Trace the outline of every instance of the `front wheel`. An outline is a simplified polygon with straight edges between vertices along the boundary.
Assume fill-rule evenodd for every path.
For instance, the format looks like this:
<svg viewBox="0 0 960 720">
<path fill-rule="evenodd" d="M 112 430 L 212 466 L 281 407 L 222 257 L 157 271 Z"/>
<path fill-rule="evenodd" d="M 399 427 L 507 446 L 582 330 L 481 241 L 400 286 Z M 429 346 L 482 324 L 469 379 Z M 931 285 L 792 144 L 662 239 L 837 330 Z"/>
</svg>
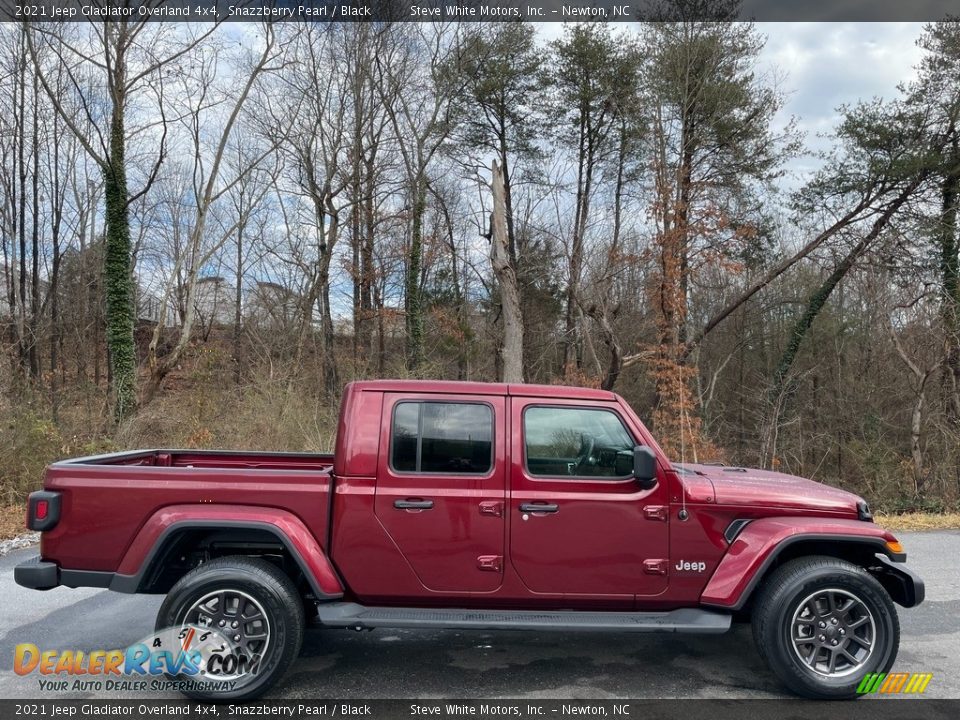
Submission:
<svg viewBox="0 0 960 720">
<path fill-rule="evenodd" d="M 295 587 L 287 575 L 266 560 L 239 556 L 230 556 L 215 559 L 190 571 L 173 586 L 161 606 L 156 619 L 156 631 L 170 633 L 185 652 L 179 674 L 168 677 L 179 682 L 178 689 L 188 697 L 204 700 L 248 700 L 258 697 L 280 679 L 299 653 L 304 629 L 304 609 Z"/>
<path fill-rule="evenodd" d="M 797 694 L 813 698 L 839 699 L 856 697 L 859 684 L 867 673 L 887 672 L 896 660 L 899 644 L 899 621 L 891 599 L 880 583 L 862 568 L 840 559 L 829 557 L 807 557 L 788 562 L 773 572 L 763 585 L 754 605 L 752 624 L 754 637 L 759 652 L 782 682 Z"/>
</svg>

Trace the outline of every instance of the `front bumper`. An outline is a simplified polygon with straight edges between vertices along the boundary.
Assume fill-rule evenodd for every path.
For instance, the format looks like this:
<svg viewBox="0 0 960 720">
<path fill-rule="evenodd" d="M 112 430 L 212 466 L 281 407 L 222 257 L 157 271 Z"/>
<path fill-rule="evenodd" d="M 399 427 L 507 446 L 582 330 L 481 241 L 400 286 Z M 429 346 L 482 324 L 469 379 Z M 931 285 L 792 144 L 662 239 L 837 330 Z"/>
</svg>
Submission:
<svg viewBox="0 0 960 720">
<path fill-rule="evenodd" d="M 54 588 L 60 584 L 59 567 L 54 563 L 41 560 L 40 556 L 36 555 L 25 562 L 16 566 L 14 570 L 14 577 L 17 584 L 32 589 L 45 590 Z"/>
<path fill-rule="evenodd" d="M 878 553 L 876 557 L 881 563 L 879 567 L 871 568 L 871 572 L 883 586 L 895 602 L 907 608 L 914 607 L 922 603 L 925 597 L 925 586 L 922 579 L 902 562 L 897 562 L 883 554 Z"/>
</svg>

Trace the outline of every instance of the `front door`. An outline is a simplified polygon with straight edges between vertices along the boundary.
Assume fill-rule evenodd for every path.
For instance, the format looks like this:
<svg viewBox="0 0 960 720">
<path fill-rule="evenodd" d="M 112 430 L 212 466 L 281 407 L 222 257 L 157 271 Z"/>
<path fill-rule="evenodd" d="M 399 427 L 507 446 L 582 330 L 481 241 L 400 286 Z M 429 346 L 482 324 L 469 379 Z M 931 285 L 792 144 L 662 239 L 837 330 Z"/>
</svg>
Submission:
<svg viewBox="0 0 960 720">
<path fill-rule="evenodd" d="M 383 424 L 375 503 L 375 514 L 425 588 L 435 591 L 490 592 L 500 587 L 503 574 L 506 446 L 505 441 L 505 399 L 499 396 L 443 396 L 442 401 L 432 400 L 429 395 L 384 394 Z"/>
<path fill-rule="evenodd" d="M 594 402 L 516 398 L 511 398 L 512 448 L 511 479 L 509 510 L 511 563 L 527 588 L 534 592 L 586 596 L 621 596 L 626 603 L 636 595 L 656 595 L 666 589 L 668 549 L 667 492 L 662 480 L 652 489 L 642 490 L 631 475 L 633 448 L 643 441 L 631 429 L 616 404 L 599 406 Z"/>
</svg>

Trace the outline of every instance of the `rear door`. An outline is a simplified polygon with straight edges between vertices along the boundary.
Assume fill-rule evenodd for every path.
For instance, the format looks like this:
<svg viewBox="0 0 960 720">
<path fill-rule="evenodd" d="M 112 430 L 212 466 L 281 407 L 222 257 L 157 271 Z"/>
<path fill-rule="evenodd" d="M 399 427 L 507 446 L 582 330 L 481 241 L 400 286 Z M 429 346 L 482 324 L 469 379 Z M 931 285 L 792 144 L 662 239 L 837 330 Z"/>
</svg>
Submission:
<svg viewBox="0 0 960 720">
<path fill-rule="evenodd" d="M 532 592 L 616 598 L 630 604 L 635 596 L 654 596 L 666 590 L 669 552 L 667 493 L 663 477 L 653 489 L 642 490 L 632 476 L 632 450 L 643 441 L 616 404 L 602 405 L 585 401 L 515 397 L 511 398 L 512 448 L 511 484 L 509 508 L 511 563 L 524 583 Z"/>
<path fill-rule="evenodd" d="M 505 400 L 500 396 L 385 394 L 375 505 L 376 516 L 427 590 L 459 592 L 492 592 L 502 583 L 505 527 L 504 514 L 506 477 Z"/>
</svg>

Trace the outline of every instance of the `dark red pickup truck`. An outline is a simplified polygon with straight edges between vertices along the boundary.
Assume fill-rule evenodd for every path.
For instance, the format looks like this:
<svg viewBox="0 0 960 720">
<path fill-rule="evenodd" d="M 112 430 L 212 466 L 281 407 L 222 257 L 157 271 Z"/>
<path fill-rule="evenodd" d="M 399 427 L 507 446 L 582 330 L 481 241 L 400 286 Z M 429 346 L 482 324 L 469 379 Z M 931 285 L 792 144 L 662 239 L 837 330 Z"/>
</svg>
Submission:
<svg viewBox="0 0 960 720">
<path fill-rule="evenodd" d="M 64 461 L 49 466 L 43 490 L 30 495 L 27 525 L 42 532 L 40 556 L 16 568 L 17 583 L 33 588 L 92 586 L 130 593 L 167 594 L 156 621 L 157 631 L 173 629 L 198 662 L 171 675 L 194 676 L 187 695 L 218 700 L 252 698 L 269 688 L 295 661 L 305 627 L 366 629 L 380 627 L 723 633 L 737 620 L 751 620 L 757 648 L 786 686 L 813 697 L 852 697 L 864 674 L 890 670 L 899 649 L 899 625 L 894 603 L 910 608 L 923 601 L 924 585 L 904 564 L 905 555 L 894 535 L 874 524 L 865 501 L 847 492 L 776 472 L 670 462 L 630 406 L 612 392 L 569 387 L 443 382 L 375 381 L 350 383 L 344 392 L 334 455 L 147 450 Z M 196 634 L 214 637 L 203 652 L 189 646 Z M 216 652 L 232 653 L 228 664 Z"/>
</svg>

